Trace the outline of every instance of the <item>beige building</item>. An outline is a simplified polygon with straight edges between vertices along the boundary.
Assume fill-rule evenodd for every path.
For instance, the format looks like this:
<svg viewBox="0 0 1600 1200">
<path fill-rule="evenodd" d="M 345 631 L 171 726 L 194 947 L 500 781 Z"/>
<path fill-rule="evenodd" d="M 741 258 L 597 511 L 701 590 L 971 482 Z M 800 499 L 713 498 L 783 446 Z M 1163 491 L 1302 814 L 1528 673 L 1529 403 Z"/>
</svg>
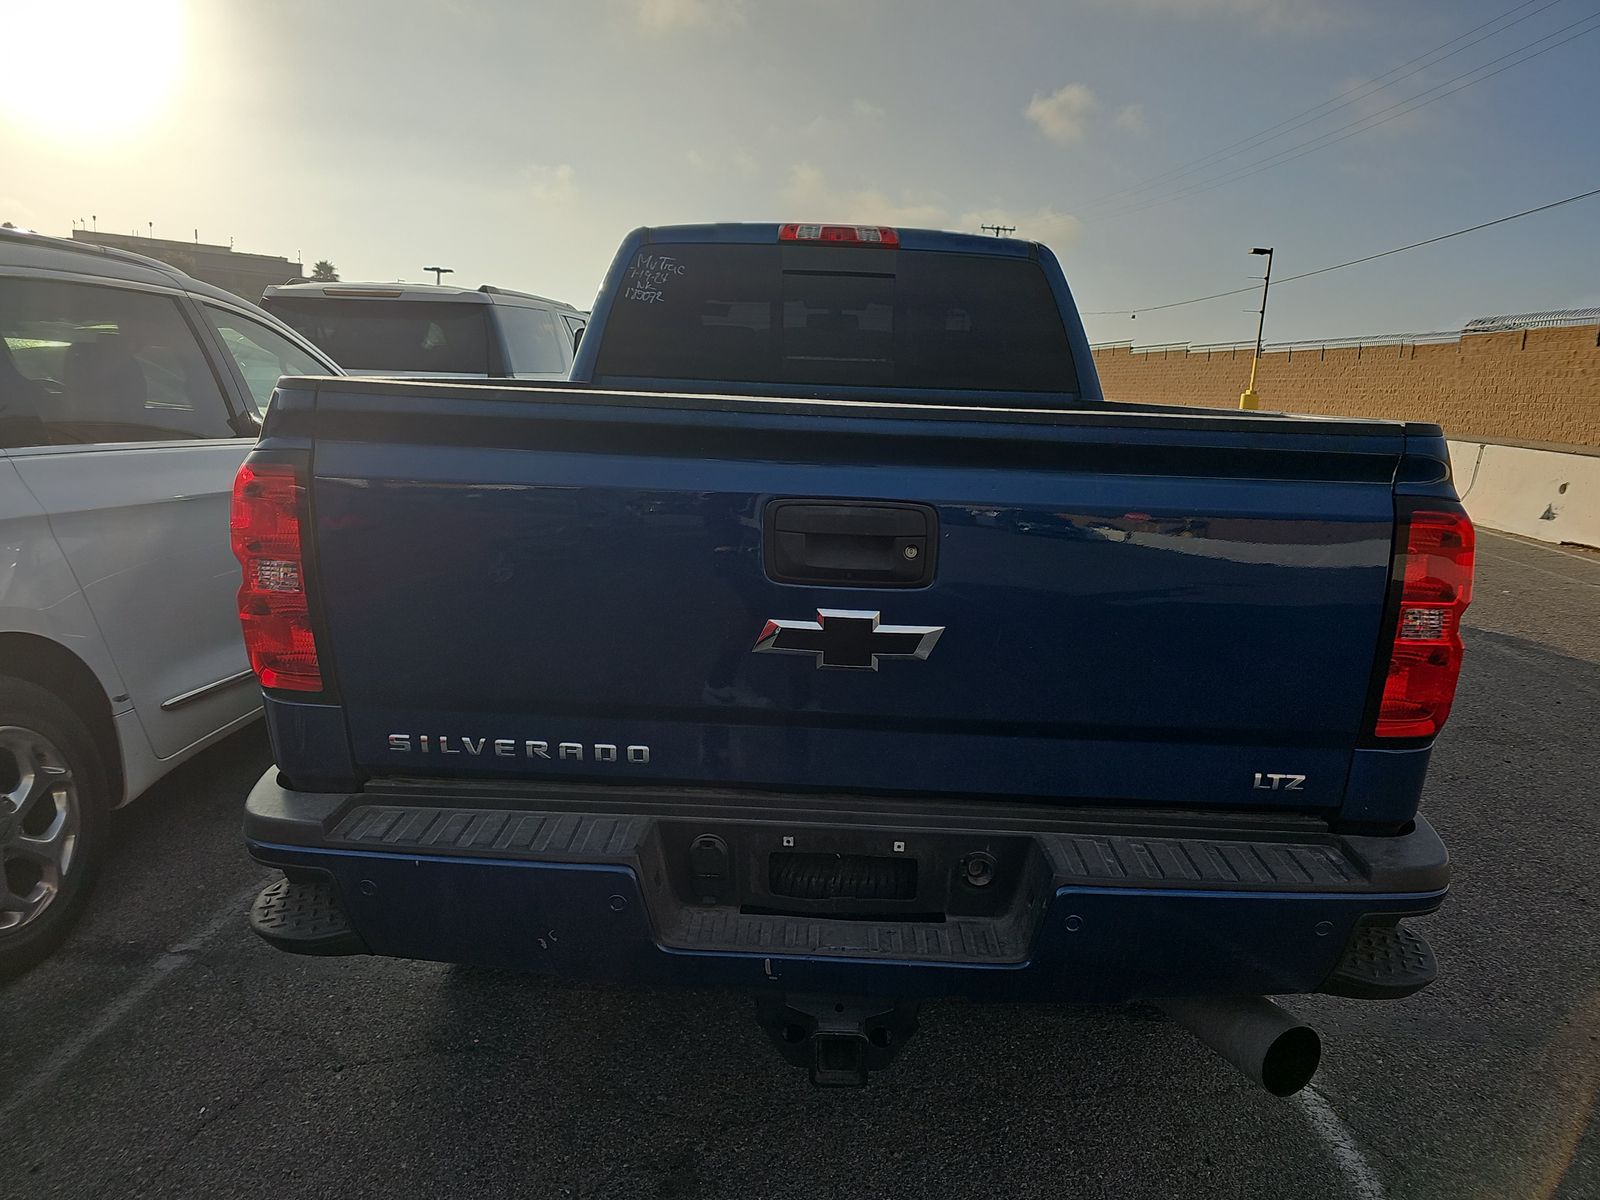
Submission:
<svg viewBox="0 0 1600 1200">
<path fill-rule="evenodd" d="M 76 229 L 71 232 L 74 240 L 123 249 L 148 256 L 169 264 L 196 278 L 222 288 L 254 303 L 259 303 L 265 287 L 276 284 L 304 282 L 303 265 L 283 257 L 239 252 L 228 246 L 107 233 Z"/>
</svg>

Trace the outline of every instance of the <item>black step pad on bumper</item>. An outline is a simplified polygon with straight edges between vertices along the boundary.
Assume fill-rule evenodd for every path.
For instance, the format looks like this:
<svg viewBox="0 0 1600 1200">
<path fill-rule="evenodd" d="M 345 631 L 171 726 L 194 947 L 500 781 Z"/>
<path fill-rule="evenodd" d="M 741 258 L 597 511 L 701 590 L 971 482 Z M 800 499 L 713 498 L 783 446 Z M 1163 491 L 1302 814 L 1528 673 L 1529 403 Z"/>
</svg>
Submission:
<svg viewBox="0 0 1600 1200">
<path fill-rule="evenodd" d="M 1321 989 L 1323 993 L 1358 999 L 1398 999 L 1412 994 L 1431 984 L 1437 975 L 1437 965 L 1431 946 L 1421 935 L 1402 924 L 1388 926 L 1368 925 L 1358 928 L 1352 936 L 1339 965 Z"/>
<path fill-rule="evenodd" d="M 1206 886 L 1242 890 L 1368 890 L 1367 874 L 1346 845 L 1330 834 L 1299 839 L 1281 834 L 1269 840 L 1200 833 L 1189 836 L 1149 836 L 1107 831 L 1094 834 L 1040 833 L 1039 841 L 1050 857 L 1059 882 L 1107 885 Z M 627 862 L 639 853 L 652 824 L 643 816 L 419 805 L 391 805 L 367 803 L 346 810 L 323 844 L 400 853 L 466 854 L 515 859 Z"/>
<path fill-rule="evenodd" d="M 279 950 L 308 955 L 330 956 L 367 954 L 367 949 L 351 926 L 339 903 L 333 883 L 328 879 L 298 880 L 283 878 L 265 888 L 252 904 L 249 917 L 252 930 Z"/>
</svg>

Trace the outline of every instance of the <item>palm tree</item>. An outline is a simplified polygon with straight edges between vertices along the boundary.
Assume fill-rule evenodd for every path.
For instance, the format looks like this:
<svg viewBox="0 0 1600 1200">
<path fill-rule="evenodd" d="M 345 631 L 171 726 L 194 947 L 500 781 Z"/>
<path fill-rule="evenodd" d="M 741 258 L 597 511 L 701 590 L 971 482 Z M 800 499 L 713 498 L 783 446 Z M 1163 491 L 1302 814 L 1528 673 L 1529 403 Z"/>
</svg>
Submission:
<svg viewBox="0 0 1600 1200">
<path fill-rule="evenodd" d="M 318 260 L 314 265 L 309 280 L 313 282 L 339 282 L 339 276 L 333 263 L 327 260 Z"/>
</svg>

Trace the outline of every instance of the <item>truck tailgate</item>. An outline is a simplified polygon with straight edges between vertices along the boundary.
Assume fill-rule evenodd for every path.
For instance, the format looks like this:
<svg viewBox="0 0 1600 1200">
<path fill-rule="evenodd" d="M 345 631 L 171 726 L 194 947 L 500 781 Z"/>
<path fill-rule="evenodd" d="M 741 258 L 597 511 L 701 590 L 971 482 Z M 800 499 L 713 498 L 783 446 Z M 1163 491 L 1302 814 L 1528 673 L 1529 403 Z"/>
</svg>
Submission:
<svg viewBox="0 0 1600 1200">
<path fill-rule="evenodd" d="M 1364 717 L 1386 591 L 1394 520 L 1392 481 L 1405 444 L 1400 424 L 1115 411 L 1034 413 L 346 381 L 280 393 L 282 435 L 315 428 L 311 500 L 326 646 L 357 764 L 374 775 L 604 779 L 1228 807 L 1339 805 Z M 766 552 L 768 506 L 776 499 L 876 501 L 925 506 L 933 513 L 933 580 L 923 587 L 775 583 Z M 882 624 L 941 630 L 924 657 L 882 657 L 876 669 L 830 669 L 818 654 L 755 652 L 772 622 L 817 623 L 819 611 L 878 614 Z"/>
</svg>

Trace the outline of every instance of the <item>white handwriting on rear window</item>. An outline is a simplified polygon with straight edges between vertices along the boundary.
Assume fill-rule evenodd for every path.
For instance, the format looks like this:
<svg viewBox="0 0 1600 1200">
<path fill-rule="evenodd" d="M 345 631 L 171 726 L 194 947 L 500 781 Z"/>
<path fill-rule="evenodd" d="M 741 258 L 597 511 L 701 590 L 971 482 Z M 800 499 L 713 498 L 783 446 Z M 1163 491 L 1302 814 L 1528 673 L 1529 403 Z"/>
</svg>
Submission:
<svg viewBox="0 0 1600 1200">
<path fill-rule="evenodd" d="M 671 256 L 648 254 L 641 252 L 636 257 L 627 274 L 624 298 L 645 303 L 659 303 L 666 299 L 664 288 L 671 278 L 684 273 L 685 265 Z"/>
</svg>

